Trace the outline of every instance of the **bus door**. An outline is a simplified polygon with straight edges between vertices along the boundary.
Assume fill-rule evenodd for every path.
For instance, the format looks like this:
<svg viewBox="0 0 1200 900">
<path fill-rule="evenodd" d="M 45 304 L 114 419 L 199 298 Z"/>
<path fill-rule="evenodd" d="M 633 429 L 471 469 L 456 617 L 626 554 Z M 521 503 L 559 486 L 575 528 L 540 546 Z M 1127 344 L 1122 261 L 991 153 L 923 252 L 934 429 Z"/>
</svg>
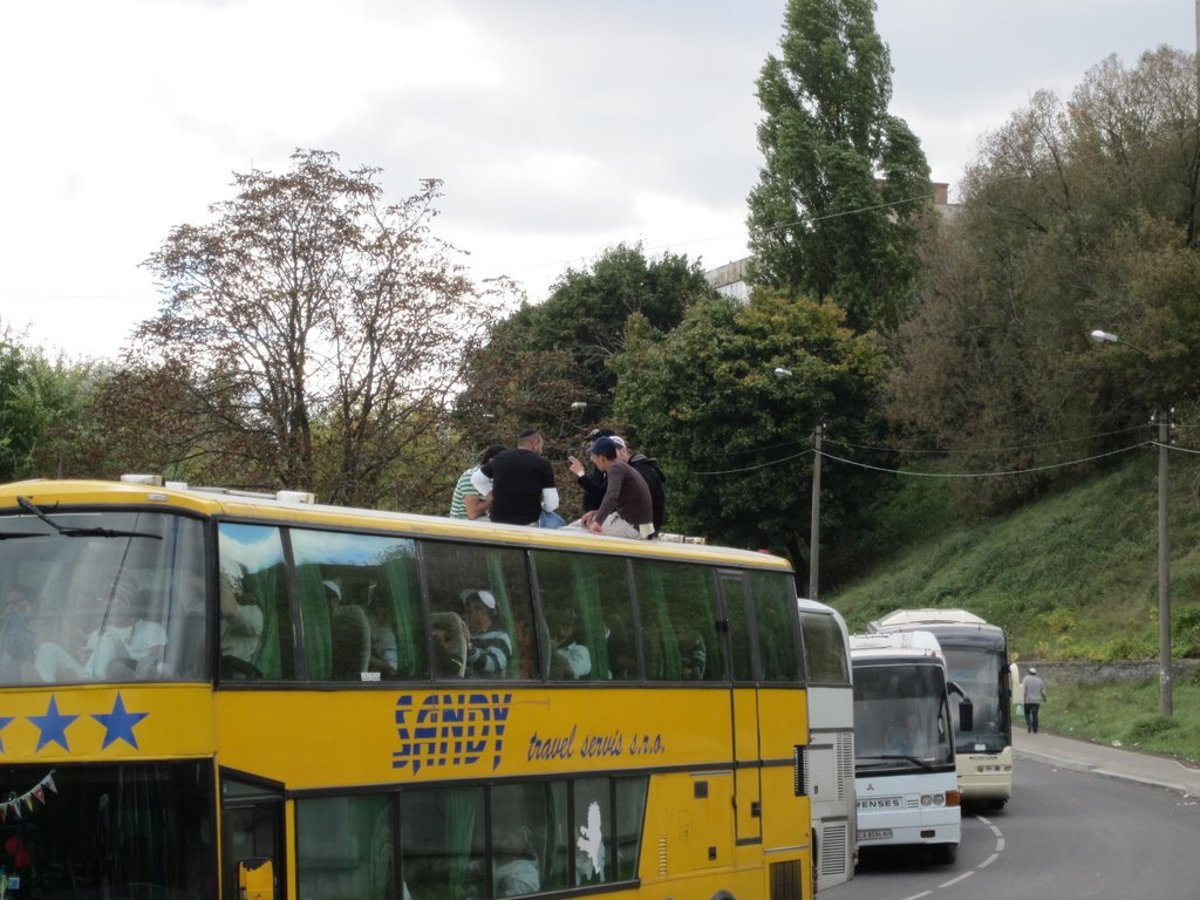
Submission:
<svg viewBox="0 0 1200 900">
<path fill-rule="evenodd" d="M 721 608 L 719 624 L 724 636 L 726 661 L 726 677 L 731 681 L 731 716 L 734 757 L 734 800 L 736 812 L 736 839 L 738 844 L 756 844 L 762 841 L 761 811 L 762 793 L 758 698 L 754 678 L 750 621 L 748 614 L 748 592 L 741 572 L 722 571 L 718 573 Z"/>
<path fill-rule="evenodd" d="M 282 785 L 224 774 L 221 781 L 223 897 L 241 900 L 279 900 L 286 896 L 285 884 L 284 819 L 285 806 Z"/>
</svg>

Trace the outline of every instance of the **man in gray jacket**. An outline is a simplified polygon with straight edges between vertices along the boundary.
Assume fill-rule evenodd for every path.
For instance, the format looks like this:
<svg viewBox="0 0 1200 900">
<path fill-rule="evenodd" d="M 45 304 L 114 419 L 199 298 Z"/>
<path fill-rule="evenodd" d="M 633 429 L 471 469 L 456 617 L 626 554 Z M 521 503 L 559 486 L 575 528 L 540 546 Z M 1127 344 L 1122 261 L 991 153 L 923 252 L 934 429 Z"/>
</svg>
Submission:
<svg viewBox="0 0 1200 900">
<path fill-rule="evenodd" d="M 1024 690 L 1024 713 L 1029 733 L 1037 733 L 1039 726 L 1038 718 L 1040 705 L 1046 701 L 1046 695 L 1044 681 L 1038 676 L 1036 667 L 1031 667 L 1022 681 L 1022 686 Z"/>
</svg>

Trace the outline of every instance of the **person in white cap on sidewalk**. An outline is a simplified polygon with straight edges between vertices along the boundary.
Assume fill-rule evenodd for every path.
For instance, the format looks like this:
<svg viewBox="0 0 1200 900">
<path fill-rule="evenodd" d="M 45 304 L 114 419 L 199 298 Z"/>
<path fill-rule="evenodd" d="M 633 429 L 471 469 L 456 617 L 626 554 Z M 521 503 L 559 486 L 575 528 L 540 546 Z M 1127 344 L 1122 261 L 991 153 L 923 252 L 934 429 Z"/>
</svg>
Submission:
<svg viewBox="0 0 1200 900">
<path fill-rule="evenodd" d="M 1046 701 L 1045 685 L 1042 678 L 1038 676 L 1036 667 L 1031 667 L 1021 683 L 1024 690 L 1024 712 L 1028 733 L 1037 733 L 1039 726 L 1039 706 Z"/>
</svg>

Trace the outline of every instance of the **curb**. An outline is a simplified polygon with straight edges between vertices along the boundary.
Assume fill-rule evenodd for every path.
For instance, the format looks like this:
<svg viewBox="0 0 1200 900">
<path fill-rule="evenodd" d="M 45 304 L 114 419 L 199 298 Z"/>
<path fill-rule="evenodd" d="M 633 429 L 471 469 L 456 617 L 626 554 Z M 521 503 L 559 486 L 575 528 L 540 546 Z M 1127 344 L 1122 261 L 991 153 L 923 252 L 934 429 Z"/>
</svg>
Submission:
<svg viewBox="0 0 1200 900">
<path fill-rule="evenodd" d="M 1180 793 L 1189 798 L 1200 798 L 1200 790 L 1189 785 L 1135 774 L 1128 772 L 1105 769 L 1093 764 L 1050 754 L 1026 749 L 1018 750 L 1014 748 L 1014 752 L 1017 757 L 1031 760 L 1060 768 L 1094 774 L 1116 780 L 1164 789 Z"/>
</svg>

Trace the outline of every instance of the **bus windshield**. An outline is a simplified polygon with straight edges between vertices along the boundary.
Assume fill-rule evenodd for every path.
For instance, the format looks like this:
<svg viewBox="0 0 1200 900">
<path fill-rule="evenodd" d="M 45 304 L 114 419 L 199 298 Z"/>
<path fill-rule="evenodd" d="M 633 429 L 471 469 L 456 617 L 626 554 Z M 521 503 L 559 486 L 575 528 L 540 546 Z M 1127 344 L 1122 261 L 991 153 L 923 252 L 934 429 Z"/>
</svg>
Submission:
<svg viewBox="0 0 1200 900">
<path fill-rule="evenodd" d="M 203 525 L 198 519 L 147 511 L 57 512 L 24 502 L 20 514 L 0 516 L 0 686 L 46 683 L 108 682 L 138 680 L 200 680 L 206 678 L 206 635 Z"/>
<path fill-rule="evenodd" d="M 948 646 L 943 641 L 943 650 L 947 660 L 948 678 L 959 685 L 971 700 L 974 708 L 974 727 L 969 730 L 957 728 L 958 751 L 998 753 L 1009 743 L 1005 732 L 1000 703 L 1000 680 L 1004 677 L 1005 669 L 1003 657 L 1000 651 L 981 647 L 959 648 Z"/>
<path fill-rule="evenodd" d="M 894 768 L 926 769 L 954 764 L 943 672 L 939 666 L 895 663 L 884 665 L 855 667 L 854 686 L 855 753 L 857 769 Z"/>
</svg>

